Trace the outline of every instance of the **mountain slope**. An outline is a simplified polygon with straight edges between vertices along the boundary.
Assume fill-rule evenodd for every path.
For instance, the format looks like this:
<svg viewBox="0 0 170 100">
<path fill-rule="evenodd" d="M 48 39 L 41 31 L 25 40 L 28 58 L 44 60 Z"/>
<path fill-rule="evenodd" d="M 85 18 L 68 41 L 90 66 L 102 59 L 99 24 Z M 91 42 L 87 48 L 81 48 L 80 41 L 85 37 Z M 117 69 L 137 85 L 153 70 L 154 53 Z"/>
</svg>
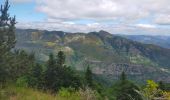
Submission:
<svg viewBox="0 0 170 100">
<path fill-rule="evenodd" d="M 169 63 L 170 55 L 170 50 L 157 46 L 148 44 L 144 44 L 137 42 L 118 36 L 116 36 L 104 31 L 97 32 L 83 33 L 67 33 L 60 31 L 51 31 L 31 30 L 17 30 L 16 34 L 18 40 L 16 48 L 21 48 L 26 50 L 29 52 L 33 51 L 36 52 L 37 59 L 42 61 L 46 61 L 50 52 L 56 53 L 60 50 L 62 50 L 66 53 L 67 57 L 67 63 L 74 67 L 78 70 L 84 70 L 89 64 L 92 69 L 94 74 L 98 76 L 103 78 L 109 82 L 110 81 L 112 82 L 123 70 L 127 73 L 129 77 L 136 81 L 142 81 L 148 79 L 153 79 L 157 81 L 161 80 L 165 81 L 170 82 L 170 61 Z"/>
<path fill-rule="evenodd" d="M 140 35 L 121 35 L 121 36 L 131 40 L 137 41 L 143 43 L 149 44 L 153 44 L 158 45 L 165 48 L 170 48 L 170 36 L 154 36 Z"/>
</svg>

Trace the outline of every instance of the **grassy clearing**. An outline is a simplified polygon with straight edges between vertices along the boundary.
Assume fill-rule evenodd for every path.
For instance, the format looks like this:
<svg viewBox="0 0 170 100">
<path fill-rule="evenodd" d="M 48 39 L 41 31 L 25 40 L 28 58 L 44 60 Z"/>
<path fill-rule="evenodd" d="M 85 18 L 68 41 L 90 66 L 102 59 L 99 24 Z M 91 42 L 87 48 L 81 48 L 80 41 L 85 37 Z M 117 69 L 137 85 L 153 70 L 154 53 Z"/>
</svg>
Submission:
<svg viewBox="0 0 170 100">
<path fill-rule="evenodd" d="M 56 96 L 50 95 L 52 94 L 45 93 L 29 88 L 17 87 L 11 86 L 3 89 L 1 89 L 1 93 L 0 98 L 1 98 L 0 100 L 58 100 L 54 97 Z"/>
<path fill-rule="evenodd" d="M 4 88 L 0 90 L 0 100 L 97 100 L 97 98 L 95 93 L 96 92 L 89 89 L 85 90 L 81 90 L 81 88 L 79 91 L 75 92 L 70 92 L 66 89 L 61 89 L 58 94 L 54 95 L 53 95 L 48 92 L 47 93 L 37 90 L 31 88 L 17 87 L 13 86 L 9 86 L 9 87 Z"/>
</svg>

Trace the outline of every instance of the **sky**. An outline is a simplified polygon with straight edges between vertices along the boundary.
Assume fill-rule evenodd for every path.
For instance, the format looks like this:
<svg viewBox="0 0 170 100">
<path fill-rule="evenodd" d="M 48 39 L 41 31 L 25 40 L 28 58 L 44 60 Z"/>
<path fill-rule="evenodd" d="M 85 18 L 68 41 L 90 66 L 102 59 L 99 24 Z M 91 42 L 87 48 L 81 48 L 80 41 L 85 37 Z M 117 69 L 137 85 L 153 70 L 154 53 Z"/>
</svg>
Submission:
<svg viewBox="0 0 170 100">
<path fill-rule="evenodd" d="M 53 30 L 69 32 L 86 32 L 104 30 L 109 32 L 113 34 L 144 35 L 170 35 L 170 0 L 9 0 L 11 5 L 10 10 L 10 16 L 16 15 L 17 21 L 18 22 L 16 26 L 17 28 L 21 28 L 25 29 L 29 28 L 34 29 L 49 30 Z M 6 0 L 0 0 L 0 4 L 4 4 L 2 3 Z"/>
</svg>

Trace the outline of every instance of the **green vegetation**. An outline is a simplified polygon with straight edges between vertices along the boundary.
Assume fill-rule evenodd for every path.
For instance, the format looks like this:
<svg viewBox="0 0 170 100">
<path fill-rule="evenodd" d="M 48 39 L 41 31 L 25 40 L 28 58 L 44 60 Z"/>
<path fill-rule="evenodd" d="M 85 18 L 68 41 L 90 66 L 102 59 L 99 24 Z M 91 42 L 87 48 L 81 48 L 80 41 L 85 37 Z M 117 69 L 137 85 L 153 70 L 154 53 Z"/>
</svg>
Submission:
<svg viewBox="0 0 170 100">
<path fill-rule="evenodd" d="M 170 99 L 169 86 L 162 82 L 159 82 L 159 85 L 152 80 L 148 80 L 146 85 L 142 87 L 129 80 L 123 70 L 122 75 L 121 73 L 119 80 L 115 81 L 115 82 L 111 87 L 102 85 L 99 81 L 95 80 L 95 76 L 92 72 L 89 66 L 86 66 L 86 71 L 81 73 L 81 75 L 79 71 L 74 70 L 66 64 L 66 57 L 63 51 L 59 51 L 56 57 L 52 52 L 49 56 L 49 60 L 44 63 L 41 63 L 37 61 L 35 57 L 35 53 L 28 53 L 23 50 L 14 50 L 15 44 L 15 32 L 14 34 L 15 26 L 15 17 L 13 18 L 9 17 L 8 11 L 9 7 L 8 0 L 7 0 L 4 6 L 1 7 L 0 26 L 0 51 L 2 51 L 0 54 L 0 100 L 143 100 L 166 99 Z M 105 38 L 111 38 L 108 33 Z M 117 45 L 112 45 L 120 49 L 121 47 Z M 77 41 L 77 38 L 73 39 Z M 37 35 L 36 39 L 39 37 Z M 113 42 L 114 40 L 109 41 Z"/>
<path fill-rule="evenodd" d="M 7 77 L 6 73 L 7 73 L 4 63 L 2 62 L 7 59 L 2 59 L 5 58 L 9 51 L 13 48 L 14 48 L 16 40 L 15 39 L 15 24 L 16 24 L 15 20 L 15 16 L 13 17 L 9 17 L 8 11 L 9 7 L 9 5 L 8 1 L 6 1 L 4 6 L 1 6 L 0 12 L 1 10 L 0 23 L 0 36 L 1 34 L 0 39 L 0 77 L 1 75 L 0 80 L 0 82 L 5 82 L 6 80 L 6 75 Z"/>
<path fill-rule="evenodd" d="M 63 52 L 61 50 L 58 54 L 56 60 L 53 55 L 54 54 L 50 54 L 49 59 L 47 64 L 47 68 L 44 75 L 45 81 L 45 87 L 47 87 L 47 89 L 54 90 L 54 91 L 58 91 L 61 87 L 66 87 L 64 88 L 68 87 L 66 88 L 72 87 L 76 89 L 80 87 L 81 83 L 78 75 L 76 75 L 76 73 L 69 67 L 65 65 L 65 56 Z"/>
<path fill-rule="evenodd" d="M 30 88 L 23 87 L 9 86 L 8 87 L 1 89 L 0 94 L 0 100 L 99 100 L 97 99 L 101 97 L 98 97 L 98 96 L 97 92 L 92 90 L 89 88 L 88 88 L 84 90 L 75 91 L 70 89 L 63 88 L 59 90 L 58 94 L 51 94 L 51 93 L 38 90 Z"/>
<path fill-rule="evenodd" d="M 131 99 L 138 100 L 144 100 L 140 98 L 142 97 L 134 90 L 139 90 L 139 87 L 135 84 L 127 79 L 126 77 L 127 77 L 123 71 L 120 77 L 120 80 L 118 81 L 114 84 L 113 84 L 109 90 L 108 94 L 111 94 L 108 96 L 110 99 L 115 98 L 117 100 L 133 100 Z"/>
<path fill-rule="evenodd" d="M 93 86 L 92 77 L 92 73 L 89 67 L 89 65 L 86 70 L 85 77 L 86 82 L 87 86 L 92 87 Z"/>
<path fill-rule="evenodd" d="M 24 49 L 26 52 L 30 52 L 34 51 L 35 53 L 36 60 L 43 63 L 47 61 L 50 53 L 56 54 L 60 51 L 64 52 L 66 56 L 66 64 L 71 66 L 78 70 L 84 71 L 84 68 L 86 68 L 85 64 L 88 63 L 90 64 L 90 68 L 102 77 L 106 81 L 110 83 L 109 85 L 111 85 L 118 75 L 114 75 L 114 73 L 121 73 L 122 69 L 126 69 L 128 70 L 127 74 L 131 76 L 136 76 L 129 79 L 139 82 L 149 79 L 158 80 L 162 79 L 162 81 L 170 82 L 170 79 L 168 78 L 170 69 L 169 66 L 170 52 L 168 49 L 162 48 L 158 46 L 152 45 L 148 45 L 129 40 L 118 36 L 107 33 L 102 31 L 98 32 L 92 32 L 87 34 L 81 33 L 77 33 L 71 34 L 59 31 L 45 31 L 26 29 L 28 30 L 17 29 L 16 33 L 18 42 L 17 43 L 16 48 Z M 33 37 L 29 35 L 33 32 L 40 33 L 42 34 L 36 36 L 36 40 L 35 43 L 31 43 Z M 52 44 L 51 46 L 46 43 Z M 119 70 L 113 70 L 115 69 L 121 69 Z M 166 77 L 163 80 L 162 77 Z"/>
<path fill-rule="evenodd" d="M 134 56 L 130 57 L 130 61 L 135 64 L 139 64 L 147 66 L 147 65 L 154 66 L 159 66 L 157 64 L 152 62 L 151 60 L 150 62 L 150 59 L 143 57 L 139 55 Z"/>
</svg>

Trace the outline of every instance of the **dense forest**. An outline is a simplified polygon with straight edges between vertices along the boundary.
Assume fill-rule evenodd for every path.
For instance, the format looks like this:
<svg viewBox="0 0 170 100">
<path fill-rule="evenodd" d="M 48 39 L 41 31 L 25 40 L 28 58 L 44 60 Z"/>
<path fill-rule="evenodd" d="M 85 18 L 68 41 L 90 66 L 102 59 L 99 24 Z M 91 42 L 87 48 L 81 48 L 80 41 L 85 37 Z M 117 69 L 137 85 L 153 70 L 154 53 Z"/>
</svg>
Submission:
<svg viewBox="0 0 170 100">
<path fill-rule="evenodd" d="M 16 21 L 15 16 L 11 18 L 8 12 L 10 7 L 8 0 L 1 6 L 0 13 L 0 100 L 170 100 L 170 84 L 162 82 L 155 82 L 151 80 L 146 80 L 146 84 L 138 84 L 128 79 L 127 74 L 123 71 L 118 80 L 114 82 L 111 86 L 107 86 L 103 84 L 95 78 L 95 76 L 92 72 L 89 64 L 87 64 L 85 71 L 78 71 L 74 69 L 70 66 L 66 64 L 66 56 L 63 51 L 60 51 L 56 54 L 51 53 L 47 62 L 38 62 L 35 58 L 35 52 L 29 53 L 23 50 L 19 50 L 14 48 L 16 43 L 15 31 L 15 27 Z"/>
</svg>

